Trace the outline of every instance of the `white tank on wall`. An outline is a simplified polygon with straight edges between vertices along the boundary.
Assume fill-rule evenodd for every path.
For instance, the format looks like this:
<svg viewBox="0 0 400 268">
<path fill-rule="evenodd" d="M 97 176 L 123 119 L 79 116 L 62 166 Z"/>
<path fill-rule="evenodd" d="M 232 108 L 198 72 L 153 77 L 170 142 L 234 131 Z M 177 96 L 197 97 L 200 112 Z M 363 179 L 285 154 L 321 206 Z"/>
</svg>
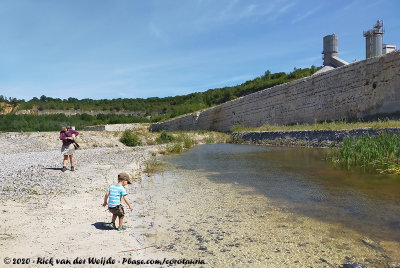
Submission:
<svg viewBox="0 0 400 268">
<path fill-rule="evenodd" d="M 396 50 L 396 45 L 392 44 L 385 44 L 383 45 L 383 49 L 382 53 L 385 54 L 392 52 Z"/>
<path fill-rule="evenodd" d="M 368 30 L 363 32 L 363 35 L 366 39 L 366 58 L 370 58 L 383 55 L 382 54 L 383 50 L 382 44 L 383 46 L 383 35 L 384 31 L 383 26 L 383 22 L 382 20 L 378 20 L 373 29 Z"/>
</svg>

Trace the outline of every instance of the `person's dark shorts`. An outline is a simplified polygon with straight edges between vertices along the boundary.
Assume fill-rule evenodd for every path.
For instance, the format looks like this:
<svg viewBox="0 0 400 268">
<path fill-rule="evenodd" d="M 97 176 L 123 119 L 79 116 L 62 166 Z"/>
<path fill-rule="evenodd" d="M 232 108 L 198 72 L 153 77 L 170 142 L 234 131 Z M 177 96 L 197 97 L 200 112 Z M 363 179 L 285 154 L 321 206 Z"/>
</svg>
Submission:
<svg viewBox="0 0 400 268">
<path fill-rule="evenodd" d="M 124 216 L 124 209 L 122 205 L 118 205 L 117 207 L 110 208 L 110 207 L 108 208 L 110 212 L 114 215 L 119 216 L 117 217 L 123 218 Z"/>
</svg>

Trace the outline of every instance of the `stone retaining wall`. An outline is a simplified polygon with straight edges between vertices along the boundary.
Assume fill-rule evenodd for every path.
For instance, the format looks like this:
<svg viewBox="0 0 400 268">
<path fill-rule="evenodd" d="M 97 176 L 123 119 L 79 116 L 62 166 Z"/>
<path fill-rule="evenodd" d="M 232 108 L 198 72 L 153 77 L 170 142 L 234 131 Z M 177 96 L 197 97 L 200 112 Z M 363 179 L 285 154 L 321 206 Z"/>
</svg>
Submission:
<svg viewBox="0 0 400 268">
<path fill-rule="evenodd" d="M 311 123 L 315 121 L 334 120 L 339 120 L 351 118 L 362 118 L 375 115 L 395 113 L 400 111 L 400 50 L 385 55 L 357 62 L 329 71 L 263 90 L 228 102 L 200 112 L 187 115 L 169 121 L 150 125 L 153 131 L 202 130 L 210 130 L 228 132 L 235 125 L 241 125 L 245 127 L 259 127 L 266 123 L 282 125 L 300 123 Z"/>
<path fill-rule="evenodd" d="M 341 141 L 346 137 L 350 136 L 354 137 L 361 136 L 376 136 L 383 132 L 387 132 L 400 135 L 400 128 L 373 129 L 369 128 L 364 128 L 362 129 L 340 130 L 314 130 L 292 131 L 271 131 L 249 132 L 240 132 L 232 133 L 231 138 L 234 143 L 241 143 L 243 142 L 253 144 L 283 145 L 291 145 L 296 146 L 300 145 L 307 146 L 328 146 Z"/>
</svg>

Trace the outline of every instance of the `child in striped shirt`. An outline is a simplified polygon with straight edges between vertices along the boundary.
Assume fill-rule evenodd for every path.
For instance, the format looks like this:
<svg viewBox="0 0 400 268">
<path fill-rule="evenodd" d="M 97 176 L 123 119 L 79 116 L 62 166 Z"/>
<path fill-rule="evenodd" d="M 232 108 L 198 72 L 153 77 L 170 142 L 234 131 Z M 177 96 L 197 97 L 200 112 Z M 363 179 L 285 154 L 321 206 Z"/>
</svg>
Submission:
<svg viewBox="0 0 400 268">
<path fill-rule="evenodd" d="M 122 197 L 132 212 L 133 208 L 130 203 L 127 197 L 127 193 L 124 187 L 128 184 L 131 184 L 132 182 L 128 174 L 124 173 L 120 173 L 118 176 L 118 183 L 111 186 L 110 187 L 105 196 L 103 206 L 106 206 L 108 200 L 108 207 L 109 211 L 113 214 L 112 219 L 111 225 L 115 230 L 116 228 L 115 222 L 117 217 L 119 218 L 119 224 L 118 231 L 124 230 L 127 228 L 123 225 L 124 217 L 124 210 L 121 201 Z"/>
</svg>

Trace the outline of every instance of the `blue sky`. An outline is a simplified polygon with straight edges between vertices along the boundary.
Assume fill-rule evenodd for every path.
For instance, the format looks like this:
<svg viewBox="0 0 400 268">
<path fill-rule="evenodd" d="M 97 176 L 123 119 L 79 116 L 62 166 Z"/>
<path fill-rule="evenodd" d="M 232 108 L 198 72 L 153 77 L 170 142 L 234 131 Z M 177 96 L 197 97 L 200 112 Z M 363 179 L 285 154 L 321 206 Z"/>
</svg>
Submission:
<svg viewBox="0 0 400 268">
<path fill-rule="evenodd" d="M 174 96 L 220 87 L 236 85 L 261 75 L 268 69 L 274 72 L 290 72 L 295 67 L 321 66 L 322 37 L 336 32 L 339 39 L 339 57 L 349 62 L 365 59 L 365 42 L 362 32 L 373 27 L 377 19 L 383 19 L 385 26 L 384 43 L 396 44 L 400 48 L 400 0 L 335 0 L 294 0 L 148 0 L 144 1 L 134 0 L 0 0 L 0 95 L 28 99 L 42 95 L 61 98 L 138 98 Z"/>
</svg>

